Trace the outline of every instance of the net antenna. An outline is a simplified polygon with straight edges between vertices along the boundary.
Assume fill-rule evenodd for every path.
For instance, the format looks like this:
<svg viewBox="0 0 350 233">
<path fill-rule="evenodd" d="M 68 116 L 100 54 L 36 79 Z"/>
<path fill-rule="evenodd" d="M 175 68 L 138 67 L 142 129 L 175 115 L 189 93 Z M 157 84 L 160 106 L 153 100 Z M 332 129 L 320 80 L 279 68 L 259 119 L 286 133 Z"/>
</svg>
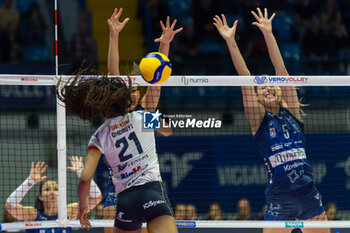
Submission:
<svg viewBox="0 0 350 233">
<path fill-rule="evenodd" d="M 58 217 L 57 221 L 60 227 L 66 227 L 68 223 L 67 214 L 67 180 L 66 159 L 59 159 L 62 158 L 67 158 L 67 154 L 66 147 L 67 149 L 66 136 L 66 116 L 65 105 L 56 96 L 57 134 L 57 150 L 58 172 L 58 185 L 59 189 L 58 202 Z M 55 60 L 55 77 L 54 81 L 55 87 L 59 79 L 58 52 L 58 2 L 59 1 L 55 0 Z"/>
</svg>

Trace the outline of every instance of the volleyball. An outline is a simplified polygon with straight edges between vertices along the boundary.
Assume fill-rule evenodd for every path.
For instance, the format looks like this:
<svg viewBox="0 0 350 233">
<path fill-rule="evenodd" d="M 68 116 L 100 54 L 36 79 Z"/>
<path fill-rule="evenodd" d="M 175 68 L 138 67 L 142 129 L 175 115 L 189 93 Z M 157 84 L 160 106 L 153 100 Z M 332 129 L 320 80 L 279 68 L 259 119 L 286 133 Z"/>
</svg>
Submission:
<svg viewBox="0 0 350 233">
<path fill-rule="evenodd" d="M 160 84 L 164 82 L 170 77 L 172 70 L 172 66 L 170 61 L 168 57 L 161 53 L 155 52 L 146 55 L 141 61 L 139 66 L 141 74 L 144 80 L 149 83 L 154 84 Z"/>
</svg>

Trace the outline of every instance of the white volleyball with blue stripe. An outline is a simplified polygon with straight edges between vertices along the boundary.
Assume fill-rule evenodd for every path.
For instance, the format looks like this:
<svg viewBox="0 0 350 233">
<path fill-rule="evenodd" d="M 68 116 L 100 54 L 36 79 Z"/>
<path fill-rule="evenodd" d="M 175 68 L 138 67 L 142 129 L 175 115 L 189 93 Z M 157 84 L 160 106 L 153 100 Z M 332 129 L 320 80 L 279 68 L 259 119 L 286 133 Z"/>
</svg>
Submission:
<svg viewBox="0 0 350 233">
<path fill-rule="evenodd" d="M 172 67 L 171 63 L 169 59 L 166 55 L 157 52 L 153 52 L 146 55 L 141 61 L 139 66 L 141 73 L 142 76 L 145 81 L 152 84 L 158 84 L 162 83 L 167 80 L 170 76 L 172 71 Z"/>
</svg>

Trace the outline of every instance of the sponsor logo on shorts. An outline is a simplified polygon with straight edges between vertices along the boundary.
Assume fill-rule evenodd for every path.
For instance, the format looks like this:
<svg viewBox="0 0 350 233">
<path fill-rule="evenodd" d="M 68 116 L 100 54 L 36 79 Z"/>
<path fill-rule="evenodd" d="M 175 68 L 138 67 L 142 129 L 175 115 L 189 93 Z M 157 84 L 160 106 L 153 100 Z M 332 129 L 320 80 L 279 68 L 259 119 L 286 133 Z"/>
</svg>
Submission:
<svg viewBox="0 0 350 233">
<path fill-rule="evenodd" d="M 280 204 L 276 204 L 270 203 L 268 207 L 267 212 L 268 215 L 274 216 L 276 217 L 280 215 L 280 212 L 281 208 Z"/>
<path fill-rule="evenodd" d="M 148 202 L 144 204 L 143 203 L 143 207 L 145 210 L 151 207 L 157 206 L 158 205 L 167 203 L 164 201 L 166 200 L 162 200 L 152 201 L 152 200 Z"/>
<path fill-rule="evenodd" d="M 189 221 L 179 220 L 177 221 L 176 222 L 176 226 L 179 228 L 195 228 L 196 226 L 196 222 L 194 221 Z"/>
<path fill-rule="evenodd" d="M 132 222 L 132 220 L 129 220 L 123 219 L 124 212 L 119 211 L 121 212 L 117 213 L 117 217 L 116 217 L 119 221 L 126 222 Z"/>
<path fill-rule="evenodd" d="M 285 227 L 288 228 L 303 228 L 304 226 L 303 222 L 293 221 L 287 221 L 289 222 L 285 222 Z"/>
</svg>

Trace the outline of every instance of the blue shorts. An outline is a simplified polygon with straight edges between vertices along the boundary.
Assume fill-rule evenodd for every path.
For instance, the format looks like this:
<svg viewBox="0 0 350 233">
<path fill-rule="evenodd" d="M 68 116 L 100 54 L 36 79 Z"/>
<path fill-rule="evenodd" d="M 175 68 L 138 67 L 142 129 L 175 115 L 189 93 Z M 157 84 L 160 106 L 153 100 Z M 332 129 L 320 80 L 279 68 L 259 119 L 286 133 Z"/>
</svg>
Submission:
<svg viewBox="0 0 350 233">
<path fill-rule="evenodd" d="M 116 206 L 117 200 L 117 194 L 115 190 L 115 187 L 112 180 L 113 173 L 111 167 L 108 167 L 108 177 L 107 192 L 107 196 L 104 205 L 104 207 L 111 206 Z"/>
<path fill-rule="evenodd" d="M 108 192 L 107 195 L 104 205 L 104 207 L 111 206 L 116 206 L 117 204 L 116 205 L 117 201 L 117 193 L 116 195 L 115 191 L 113 192 Z"/>
<path fill-rule="evenodd" d="M 307 220 L 319 215 L 324 212 L 324 207 L 320 198 L 320 196 L 314 184 L 311 184 L 305 187 L 288 193 L 277 195 L 269 195 L 266 197 L 267 205 L 267 209 L 264 220 L 271 221 L 296 220 Z"/>
</svg>

